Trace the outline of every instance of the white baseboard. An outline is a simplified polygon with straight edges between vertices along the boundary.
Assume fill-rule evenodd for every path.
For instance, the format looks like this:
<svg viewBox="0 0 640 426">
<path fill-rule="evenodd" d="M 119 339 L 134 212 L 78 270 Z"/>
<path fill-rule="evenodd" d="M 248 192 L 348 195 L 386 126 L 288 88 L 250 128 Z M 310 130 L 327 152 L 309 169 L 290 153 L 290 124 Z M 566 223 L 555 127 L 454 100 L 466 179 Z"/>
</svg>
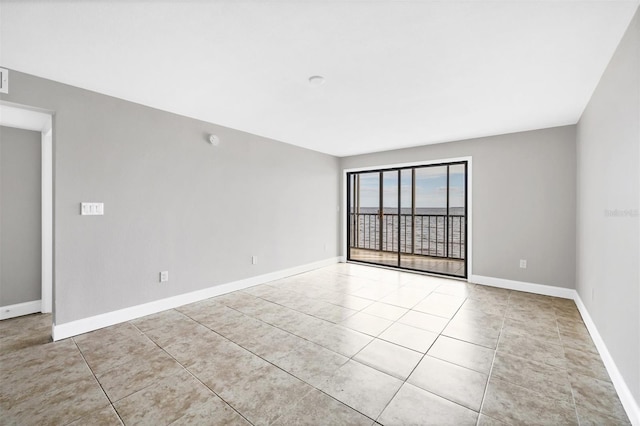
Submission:
<svg viewBox="0 0 640 426">
<path fill-rule="evenodd" d="M 538 294 L 563 298 L 570 299 L 574 299 L 576 293 L 574 289 L 565 288 L 539 284 L 518 281 L 498 278 L 475 275 L 471 275 L 468 279 L 469 282 L 479 284 L 502 288 Z"/>
<path fill-rule="evenodd" d="M 54 341 L 60 340 L 99 329 L 145 316 L 228 293 L 316 269 L 337 263 L 339 259 L 335 257 L 316 262 L 265 274 L 216 286 L 147 303 L 126 308 L 74 321 L 58 325 L 54 324 L 52 330 L 52 337 Z"/>
<path fill-rule="evenodd" d="M 25 315 L 41 312 L 42 306 L 41 300 L 27 302 L 11 305 L 0 307 L 0 320 L 12 318 Z"/>
<path fill-rule="evenodd" d="M 574 300 L 586 326 L 602 359 L 605 366 L 623 406 L 632 425 L 636 426 L 640 426 L 640 405 L 634 398 L 630 390 L 615 363 L 595 325 L 578 293 L 576 292 Z"/>
</svg>

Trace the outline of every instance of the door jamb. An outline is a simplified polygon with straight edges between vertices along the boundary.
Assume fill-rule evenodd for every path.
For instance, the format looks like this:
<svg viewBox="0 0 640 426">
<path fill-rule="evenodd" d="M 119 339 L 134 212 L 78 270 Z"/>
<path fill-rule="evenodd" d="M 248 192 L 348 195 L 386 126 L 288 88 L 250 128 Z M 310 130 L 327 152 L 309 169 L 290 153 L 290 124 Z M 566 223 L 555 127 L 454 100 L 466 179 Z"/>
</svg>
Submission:
<svg viewBox="0 0 640 426">
<path fill-rule="evenodd" d="M 41 313 L 53 312 L 53 113 L 8 102 L 0 101 L 0 125 L 10 127 L 40 132 L 42 145 L 41 169 L 42 173 L 42 185 L 41 189 L 42 195 L 41 215 L 42 223 L 42 249 L 41 308 Z"/>
</svg>

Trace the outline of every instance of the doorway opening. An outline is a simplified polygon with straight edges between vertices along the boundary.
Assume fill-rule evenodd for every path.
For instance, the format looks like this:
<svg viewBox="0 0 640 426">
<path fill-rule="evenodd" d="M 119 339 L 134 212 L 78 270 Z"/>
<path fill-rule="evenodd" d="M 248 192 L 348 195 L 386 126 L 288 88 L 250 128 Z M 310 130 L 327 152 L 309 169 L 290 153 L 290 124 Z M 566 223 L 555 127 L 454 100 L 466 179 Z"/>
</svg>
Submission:
<svg viewBox="0 0 640 426">
<path fill-rule="evenodd" d="M 53 121 L 52 113 L 31 107 L 0 101 L 0 125 L 8 127 L 39 132 L 41 136 L 42 149 L 41 154 L 41 169 L 42 173 L 41 190 L 41 216 L 42 232 L 41 241 L 41 299 L 7 306 L 2 306 L 0 310 L 0 319 L 6 319 L 38 312 L 49 313 L 53 312 L 53 131 L 52 127 Z"/>
<path fill-rule="evenodd" d="M 467 278 L 468 241 L 468 161 L 461 161 L 360 171 L 347 173 L 347 260 L 462 278 Z"/>
</svg>

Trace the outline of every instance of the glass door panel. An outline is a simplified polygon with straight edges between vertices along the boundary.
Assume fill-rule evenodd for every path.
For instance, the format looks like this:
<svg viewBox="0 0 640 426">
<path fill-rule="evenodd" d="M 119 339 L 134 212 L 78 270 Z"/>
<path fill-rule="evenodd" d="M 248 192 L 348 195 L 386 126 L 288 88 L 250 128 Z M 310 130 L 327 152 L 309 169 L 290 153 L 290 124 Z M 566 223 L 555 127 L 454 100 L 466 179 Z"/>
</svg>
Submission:
<svg viewBox="0 0 640 426">
<path fill-rule="evenodd" d="M 379 263 L 391 266 L 398 266 L 398 233 L 399 225 L 398 202 L 398 171 L 394 170 L 392 171 L 382 172 L 382 181 L 383 185 L 382 192 L 382 203 L 383 207 L 380 218 L 382 223 L 381 243 L 381 250 Z"/>
<path fill-rule="evenodd" d="M 350 196 L 352 200 L 350 208 L 350 221 L 351 227 L 350 236 L 349 259 L 376 263 L 379 258 L 381 228 L 380 223 L 380 173 L 376 171 L 371 173 L 350 174 Z"/>
<path fill-rule="evenodd" d="M 408 167 L 369 172 L 348 173 L 348 235 L 349 243 L 348 260 L 352 260 L 433 273 L 466 277 L 467 241 L 467 205 L 467 162 Z"/>
</svg>

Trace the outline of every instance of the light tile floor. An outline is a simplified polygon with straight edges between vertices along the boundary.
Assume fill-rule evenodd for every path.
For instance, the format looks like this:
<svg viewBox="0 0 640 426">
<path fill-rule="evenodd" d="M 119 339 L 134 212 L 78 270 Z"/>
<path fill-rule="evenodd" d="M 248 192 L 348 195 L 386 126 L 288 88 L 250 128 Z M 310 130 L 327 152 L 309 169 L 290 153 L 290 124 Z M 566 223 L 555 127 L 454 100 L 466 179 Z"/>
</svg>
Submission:
<svg viewBox="0 0 640 426">
<path fill-rule="evenodd" d="M 0 322 L 0 423 L 8 425 L 228 424 L 333 425 L 349 424 L 490 425 L 515 424 L 562 425 L 621 425 L 629 422 L 601 360 L 573 301 L 352 264 L 339 264 L 124 323 L 54 343 L 49 343 L 50 315 L 34 315 Z"/>
</svg>

